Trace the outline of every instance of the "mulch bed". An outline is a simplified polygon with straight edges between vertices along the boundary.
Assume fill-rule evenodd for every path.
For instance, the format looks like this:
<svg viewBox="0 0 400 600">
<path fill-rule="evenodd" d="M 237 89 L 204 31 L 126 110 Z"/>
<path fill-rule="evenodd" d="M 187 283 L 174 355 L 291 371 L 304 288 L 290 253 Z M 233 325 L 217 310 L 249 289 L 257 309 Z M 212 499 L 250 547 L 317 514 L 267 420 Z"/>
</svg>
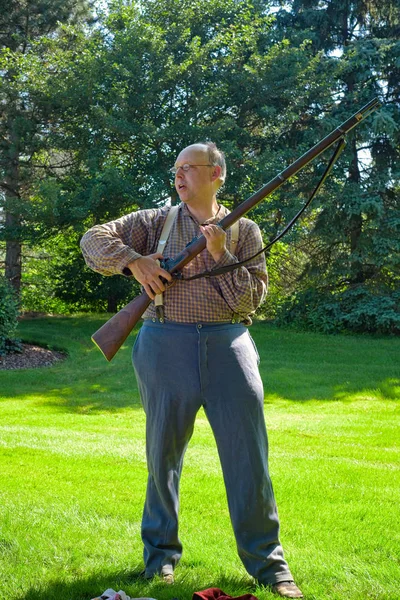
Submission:
<svg viewBox="0 0 400 600">
<path fill-rule="evenodd" d="M 27 369 L 51 366 L 58 361 L 65 360 L 66 356 L 65 354 L 59 351 L 54 351 L 35 345 L 23 343 L 21 353 L 17 352 L 8 354 L 0 359 L 0 370 L 23 369 Z"/>
</svg>

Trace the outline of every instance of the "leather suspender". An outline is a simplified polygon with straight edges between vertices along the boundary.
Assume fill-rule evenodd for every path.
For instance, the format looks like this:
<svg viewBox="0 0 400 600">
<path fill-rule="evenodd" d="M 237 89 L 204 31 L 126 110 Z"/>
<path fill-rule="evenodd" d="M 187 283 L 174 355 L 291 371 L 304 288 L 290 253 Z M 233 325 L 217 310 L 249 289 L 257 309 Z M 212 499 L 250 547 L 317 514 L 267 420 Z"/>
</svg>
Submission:
<svg viewBox="0 0 400 600">
<path fill-rule="evenodd" d="M 157 248 L 157 253 L 163 253 L 165 248 L 166 242 L 168 238 L 179 207 L 178 205 L 175 205 L 170 208 L 160 236 Z M 163 294 L 156 294 L 154 301 L 158 318 L 159 318 L 160 322 L 164 322 L 163 307 Z"/>
<path fill-rule="evenodd" d="M 239 221 L 237 221 L 230 227 L 231 235 L 230 248 L 230 252 L 232 255 L 236 255 L 236 251 L 237 245 L 239 238 Z"/>
</svg>

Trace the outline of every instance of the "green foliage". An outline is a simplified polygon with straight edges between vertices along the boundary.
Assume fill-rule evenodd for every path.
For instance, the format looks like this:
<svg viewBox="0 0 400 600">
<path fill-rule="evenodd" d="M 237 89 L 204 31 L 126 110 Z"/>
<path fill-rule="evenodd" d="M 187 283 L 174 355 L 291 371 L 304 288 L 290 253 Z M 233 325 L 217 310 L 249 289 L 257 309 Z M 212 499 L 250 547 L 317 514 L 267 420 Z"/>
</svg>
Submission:
<svg viewBox="0 0 400 600">
<path fill-rule="evenodd" d="M 139 10 L 136 4 L 115 3 L 101 33 L 92 36 L 78 54 L 48 41 L 48 51 L 54 68 L 63 73 L 63 78 L 47 78 L 40 91 L 44 105 L 48 94 L 54 106 L 57 97 L 64 110 L 63 139 L 56 140 L 80 162 L 80 168 L 72 169 L 66 190 L 56 198 L 59 213 L 69 216 L 70 222 L 90 216 L 98 220 L 114 218 L 134 205 L 141 207 L 157 206 L 176 194 L 168 170 L 182 147 L 197 140 L 212 138 L 229 153 L 229 177 L 220 198 L 233 205 L 263 183 L 281 162 L 281 155 L 273 166 L 264 159 L 271 156 L 270 145 L 285 127 L 289 127 L 296 113 L 296 103 L 307 81 L 308 89 L 315 87 L 318 59 L 311 60 L 306 44 L 294 49 L 286 41 L 275 43 L 272 33 L 272 18 L 266 15 L 263 7 L 248 1 L 224 0 L 210 4 L 164 0 L 144 4 Z M 287 117 L 277 120 L 278 109 L 289 108 Z M 74 59 L 73 69 L 69 69 L 69 62 Z"/>
<path fill-rule="evenodd" d="M 87 16 L 91 2 L 87 0 L 28 0 L 0 0 L 0 47 L 4 47 L 25 52 L 28 47 L 37 36 L 47 35 L 51 32 L 57 30 L 59 23 L 65 21 L 76 22 Z"/>
<path fill-rule="evenodd" d="M 35 209 L 37 203 L 31 202 L 35 185 L 45 177 L 52 177 L 57 170 L 65 167 L 72 158 L 60 154 L 58 147 L 53 144 L 53 132 L 59 130 L 61 116 L 59 112 L 55 118 L 54 103 L 48 97 L 46 105 L 41 101 L 40 92 L 48 78 L 57 76 L 40 42 L 43 38 L 60 39 L 62 30 L 60 22 L 77 23 L 90 20 L 89 16 L 91 0 L 11 0 L 0 0 L 0 101 L 2 108 L 0 119 L 0 209 L 4 218 L 0 232 L 0 241 L 5 241 L 5 274 L 19 294 L 21 283 L 21 250 L 23 242 L 43 235 L 43 227 L 38 227 L 42 220 Z"/>
<path fill-rule="evenodd" d="M 18 302 L 14 290 L 4 276 L 0 275 L 0 357 L 5 354 L 20 350 L 20 341 L 15 337 L 18 321 L 18 316 L 19 312 L 18 307 Z"/>
<path fill-rule="evenodd" d="M 371 291 L 362 286 L 350 288 L 343 291 L 329 294 L 310 289 L 301 292 L 281 305 L 276 321 L 277 325 L 290 326 L 303 330 L 307 330 L 331 334 L 343 332 L 387 334 L 400 334 L 400 290 Z"/>
<path fill-rule="evenodd" d="M 53 266 L 51 272 L 54 289 L 54 296 L 65 303 L 68 307 L 70 312 L 82 311 L 87 312 L 115 312 L 120 309 L 135 297 L 140 292 L 140 287 L 136 280 L 117 275 L 109 277 L 105 277 L 93 271 L 86 267 L 81 253 L 77 250 L 67 256 L 60 254 L 61 261 L 65 256 L 65 263 L 58 263 L 57 267 Z"/>
<path fill-rule="evenodd" d="M 400 22 L 400 8 L 389 1 L 363 3 L 334 0 L 323 5 L 319 2 L 297 0 L 291 4 L 274 3 L 282 7 L 277 14 L 277 29 L 298 47 L 307 39 L 315 56 L 324 56 L 323 64 L 331 64 L 331 73 L 325 75 L 321 85 L 325 86 L 334 103 L 326 119 L 327 126 L 342 119 L 376 95 L 382 100 L 382 108 L 347 137 L 348 145 L 331 177 L 316 200 L 313 212 L 303 228 L 304 238 L 297 236 L 293 243 L 307 257 L 289 296 L 293 298 L 283 305 L 290 311 L 286 318 L 279 309 L 280 319 L 299 322 L 320 330 L 336 330 L 398 332 L 397 316 L 390 306 L 398 302 L 393 294 L 400 277 L 400 244 L 399 239 L 400 217 L 399 191 L 400 169 L 400 102 L 399 73 L 400 47 L 396 33 Z M 380 312 L 388 311 L 388 323 Z"/>
<path fill-rule="evenodd" d="M 25 260 L 25 266 L 27 271 L 24 276 L 24 286 L 22 292 L 22 298 L 24 310 L 63 314 L 70 314 L 74 312 L 115 312 L 128 303 L 139 291 L 140 286 L 135 280 L 117 275 L 112 277 L 104 277 L 86 267 L 79 245 L 80 235 L 73 231 L 68 231 L 67 235 L 59 234 L 36 250 L 30 250 L 29 255 Z"/>
</svg>

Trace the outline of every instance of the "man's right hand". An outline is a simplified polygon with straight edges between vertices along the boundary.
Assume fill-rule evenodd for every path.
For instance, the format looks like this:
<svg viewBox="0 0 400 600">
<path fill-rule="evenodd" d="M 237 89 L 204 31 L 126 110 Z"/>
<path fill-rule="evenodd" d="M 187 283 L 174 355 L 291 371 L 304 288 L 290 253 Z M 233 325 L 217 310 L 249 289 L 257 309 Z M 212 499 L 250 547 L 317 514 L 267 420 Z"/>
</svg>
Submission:
<svg viewBox="0 0 400 600">
<path fill-rule="evenodd" d="M 160 252 L 146 256 L 140 257 L 127 265 L 135 279 L 141 284 L 142 284 L 148 296 L 152 299 L 154 299 L 155 295 L 165 291 L 166 287 L 161 278 L 172 282 L 172 277 L 170 273 L 160 267 L 157 261 L 162 259 L 164 257 Z"/>
</svg>

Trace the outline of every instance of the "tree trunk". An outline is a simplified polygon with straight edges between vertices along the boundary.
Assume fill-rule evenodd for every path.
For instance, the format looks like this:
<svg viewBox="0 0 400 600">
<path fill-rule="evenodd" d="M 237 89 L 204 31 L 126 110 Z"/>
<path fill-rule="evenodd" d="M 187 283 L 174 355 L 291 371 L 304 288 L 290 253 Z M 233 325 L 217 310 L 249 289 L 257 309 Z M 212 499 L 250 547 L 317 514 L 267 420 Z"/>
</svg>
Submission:
<svg viewBox="0 0 400 600">
<path fill-rule="evenodd" d="M 6 243 L 5 272 L 5 276 L 10 282 L 17 294 L 20 295 L 22 271 L 21 264 L 21 243 L 17 240 L 8 240 Z M 6 227 L 10 219 L 10 215 L 6 215 Z"/>
<path fill-rule="evenodd" d="M 174 187 L 171 191 L 171 204 L 172 206 L 176 205 L 179 201 L 179 199 L 177 191 L 176 191 Z"/>
<path fill-rule="evenodd" d="M 5 198 L 5 225 L 7 233 L 6 246 L 5 269 L 5 276 L 10 282 L 18 295 L 20 295 L 22 271 L 21 256 L 21 242 L 19 236 L 19 231 L 21 224 L 21 219 L 18 208 L 19 191 L 19 140 L 15 128 L 14 120 L 10 119 L 9 127 L 10 143 L 9 151 L 8 166 L 5 179 L 6 187 Z"/>
<path fill-rule="evenodd" d="M 115 295 L 111 294 L 109 294 L 107 298 L 107 312 L 112 313 L 116 313 L 117 311 L 117 299 Z"/>
<path fill-rule="evenodd" d="M 350 219 L 350 249 L 351 251 L 350 262 L 351 282 L 355 284 L 362 283 L 364 280 L 363 265 L 359 258 L 355 257 L 355 253 L 358 251 L 359 243 L 362 233 L 362 218 L 361 211 L 357 214 L 353 214 Z M 358 184 L 360 183 L 360 174 L 355 135 L 351 143 L 353 155 L 352 161 L 350 167 L 349 180 Z"/>
</svg>

